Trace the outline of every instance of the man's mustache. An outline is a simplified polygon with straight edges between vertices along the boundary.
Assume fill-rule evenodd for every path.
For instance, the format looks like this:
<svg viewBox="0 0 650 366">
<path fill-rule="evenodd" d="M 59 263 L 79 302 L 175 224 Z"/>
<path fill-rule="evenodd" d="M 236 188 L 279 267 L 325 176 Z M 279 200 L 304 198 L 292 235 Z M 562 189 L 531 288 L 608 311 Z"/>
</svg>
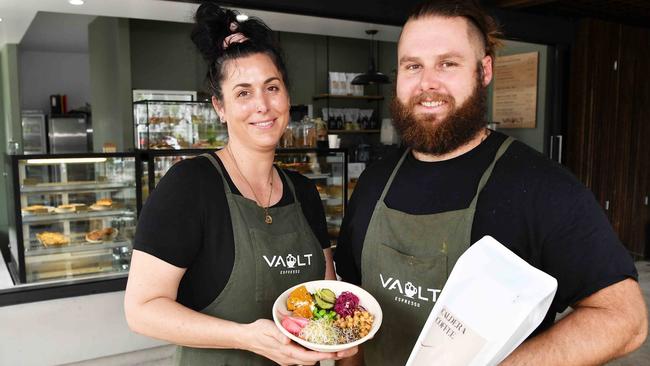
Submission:
<svg viewBox="0 0 650 366">
<path fill-rule="evenodd" d="M 409 103 L 411 107 L 412 106 L 428 101 L 438 102 L 440 101 L 445 102 L 453 106 L 455 103 L 455 99 L 450 95 L 437 92 L 425 91 L 411 98 Z"/>
</svg>

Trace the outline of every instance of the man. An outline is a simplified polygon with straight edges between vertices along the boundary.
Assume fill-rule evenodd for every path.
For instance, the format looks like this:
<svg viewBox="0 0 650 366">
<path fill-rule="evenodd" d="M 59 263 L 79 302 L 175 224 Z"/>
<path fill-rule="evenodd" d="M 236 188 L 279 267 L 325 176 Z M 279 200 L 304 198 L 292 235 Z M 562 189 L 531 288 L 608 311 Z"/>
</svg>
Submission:
<svg viewBox="0 0 650 366">
<path fill-rule="evenodd" d="M 394 124 L 407 148 L 367 169 L 361 177 L 349 204 L 335 256 L 337 270 L 343 280 L 360 284 L 378 299 L 384 312 L 382 327 L 374 339 L 366 344 L 362 353 L 367 366 L 404 364 L 456 260 L 473 243 L 485 235 L 491 235 L 529 263 L 556 278 L 559 286 L 548 314 L 538 329 L 504 361 L 503 365 L 568 365 L 601 364 L 639 348 L 646 336 L 647 320 L 644 302 L 636 280 L 637 274 L 630 256 L 619 242 L 592 194 L 563 168 L 524 145 L 486 128 L 486 89 L 492 78 L 497 29 L 494 21 L 472 1 L 428 1 L 416 8 L 405 24 L 398 45 L 398 67 L 396 93 L 392 106 Z M 574 311 L 554 325 L 555 315 L 570 306 Z M 360 356 L 341 364 L 361 365 Z"/>
</svg>

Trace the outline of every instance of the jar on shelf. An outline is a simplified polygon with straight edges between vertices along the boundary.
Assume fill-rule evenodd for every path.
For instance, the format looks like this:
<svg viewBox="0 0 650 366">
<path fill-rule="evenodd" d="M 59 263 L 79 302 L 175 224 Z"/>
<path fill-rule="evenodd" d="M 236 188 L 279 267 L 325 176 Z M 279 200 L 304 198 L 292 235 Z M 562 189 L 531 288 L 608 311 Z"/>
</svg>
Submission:
<svg viewBox="0 0 650 366">
<path fill-rule="evenodd" d="M 294 133 L 293 129 L 291 125 L 294 122 L 290 122 L 287 126 L 280 140 L 279 144 L 281 148 L 290 148 L 295 147 L 295 140 Z"/>
<path fill-rule="evenodd" d="M 328 139 L 327 137 L 328 133 L 327 125 L 321 118 L 317 118 L 313 121 L 316 127 L 316 138 L 317 142 L 324 142 L 326 143 Z"/>
<path fill-rule="evenodd" d="M 302 132 L 301 135 L 301 139 L 300 143 L 301 147 L 310 148 L 316 147 L 316 125 L 312 120 L 307 117 L 305 117 L 302 122 L 301 127 Z"/>
</svg>

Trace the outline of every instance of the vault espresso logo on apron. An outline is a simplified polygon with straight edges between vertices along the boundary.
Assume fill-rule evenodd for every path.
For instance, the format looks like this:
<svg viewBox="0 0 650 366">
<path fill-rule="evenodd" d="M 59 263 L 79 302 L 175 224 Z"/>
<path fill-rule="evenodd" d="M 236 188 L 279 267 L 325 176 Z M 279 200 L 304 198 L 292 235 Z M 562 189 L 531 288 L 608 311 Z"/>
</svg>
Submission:
<svg viewBox="0 0 650 366">
<path fill-rule="evenodd" d="M 300 267 L 310 267 L 313 254 L 298 254 L 294 255 L 289 253 L 286 257 L 276 255 L 270 256 L 264 255 L 262 256 L 264 260 L 267 264 L 269 268 L 275 268 L 279 267 L 284 268 L 279 271 L 279 274 L 285 275 L 294 274 L 299 274 L 301 271 Z"/>
<path fill-rule="evenodd" d="M 394 299 L 395 302 L 403 303 L 418 308 L 421 306 L 421 301 L 435 303 L 438 295 L 442 289 L 425 288 L 416 285 L 409 281 L 402 285 L 403 281 L 399 279 L 385 276 L 380 273 L 379 276 L 383 288 L 389 291 L 397 291 L 402 296 L 395 296 Z"/>
</svg>

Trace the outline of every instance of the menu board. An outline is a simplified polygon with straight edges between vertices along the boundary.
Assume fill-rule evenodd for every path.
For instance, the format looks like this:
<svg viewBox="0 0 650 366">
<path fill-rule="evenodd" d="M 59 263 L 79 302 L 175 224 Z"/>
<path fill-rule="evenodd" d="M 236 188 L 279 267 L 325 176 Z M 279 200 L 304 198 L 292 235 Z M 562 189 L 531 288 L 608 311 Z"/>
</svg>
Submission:
<svg viewBox="0 0 650 366">
<path fill-rule="evenodd" d="M 535 128 L 536 122 L 538 62 L 539 56 L 537 52 L 527 53 L 497 57 L 494 72 L 493 95 L 493 121 L 498 122 L 498 128 Z"/>
</svg>

